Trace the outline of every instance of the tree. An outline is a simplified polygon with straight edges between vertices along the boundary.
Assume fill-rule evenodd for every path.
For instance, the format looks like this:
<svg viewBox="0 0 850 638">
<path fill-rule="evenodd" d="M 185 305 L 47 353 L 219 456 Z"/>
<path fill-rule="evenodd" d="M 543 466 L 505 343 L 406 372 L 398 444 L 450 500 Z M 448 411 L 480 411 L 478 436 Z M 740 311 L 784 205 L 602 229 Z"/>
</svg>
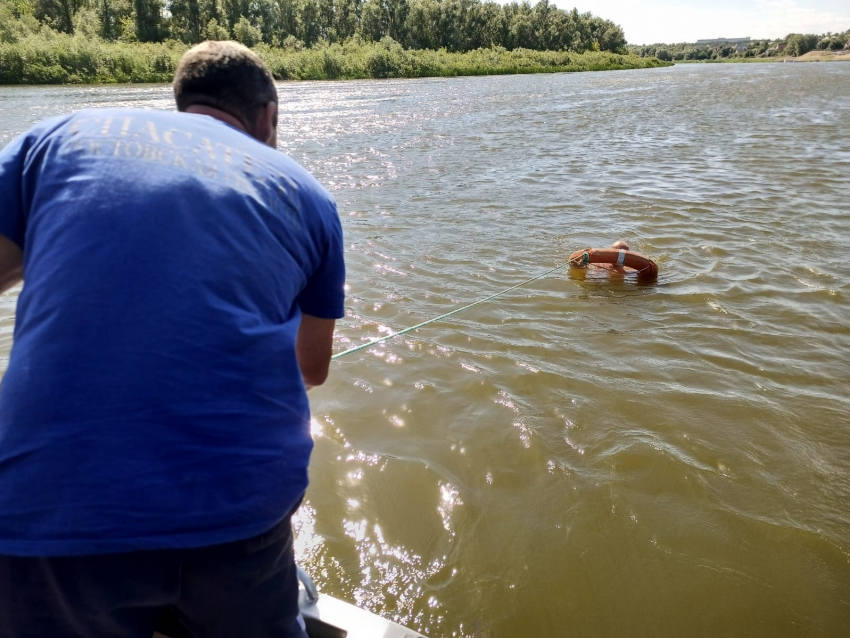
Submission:
<svg viewBox="0 0 850 638">
<path fill-rule="evenodd" d="M 222 40 L 227 40 L 229 37 L 229 33 L 226 27 L 219 24 L 216 18 L 211 18 L 204 29 L 203 36 L 205 40 L 213 40 L 217 41 Z"/>
<path fill-rule="evenodd" d="M 409 10 L 408 0 L 384 0 L 385 6 L 385 12 L 387 20 L 387 35 L 397 42 L 403 41 L 405 36 L 405 25 Z"/>
<path fill-rule="evenodd" d="M 602 50 L 617 52 L 624 50 L 626 45 L 626 40 L 625 35 L 621 27 L 608 20 L 598 20 L 594 34 L 596 40 Z"/>
<path fill-rule="evenodd" d="M 275 46 L 279 45 L 280 40 L 277 36 L 277 23 L 279 22 L 278 11 L 278 7 L 274 0 L 253 0 L 249 5 L 249 12 L 246 16 L 251 24 L 261 31 L 262 41 Z"/>
<path fill-rule="evenodd" d="M 309 47 L 317 42 L 321 34 L 321 26 L 319 18 L 319 8 L 316 0 L 303 0 L 300 10 L 300 17 L 299 21 L 300 31 L 300 39 Z"/>
<path fill-rule="evenodd" d="M 381 0 L 367 0 L 363 5 L 360 24 L 360 31 L 364 38 L 376 42 L 380 41 L 388 32 L 388 18 L 385 5 Z"/>
<path fill-rule="evenodd" d="M 162 11 L 163 7 L 162 0 L 133 0 L 133 7 L 135 16 L 136 36 L 139 41 L 144 42 L 153 42 L 162 40 L 164 33 L 162 26 Z"/>
<path fill-rule="evenodd" d="M 73 21 L 74 31 L 74 35 L 90 40 L 95 40 L 99 38 L 102 30 L 98 13 L 91 9 L 83 8 L 78 11 L 74 16 Z"/>
<path fill-rule="evenodd" d="M 341 43 L 357 35 L 377 43 L 387 37 L 408 48 L 441 48 L 461 52 L 484 47 L 524 48 L 542 50 L 567 50 L 579 52 L 590 50 L 622 51 L 627 46 L 622 29 L 612 22 L 574 9 L 568 12 L 558 8 L 552 0 L 514 0 L 504 6 L 495 0 L 0 0 L 0 36 L 4 41 L 21 37 L 23 20 L 11 7 L 30 7 L 36 31 L 39 23 L 68 33 L 92 31 L 87 26 L 99 23 L 98 33 L 103 39 L 129 41 L 161 41 L 167 37 L 191 44 L 210 37 L 221 39 L 231 37 L 250 43 L 264 42 L 276 47 L 296 40 L 310 47 L 322 39 Z M 639 55 L 654 56 L 655 47 L 641 47 Z M 665 46 L 671 54 L 684 50 L 684 45 Z M 844 46 L 846 37 L 831 46 Z M 75 27 L 81 19 L 85 26 Z"/>
<path fill-rule="evenodd" d="M 132 12 L 132 7 L 129 0 L 94 0 L 92 4 L 96 9 L 101 26 L 101 30 L 100 34 L 103 39 L 110 40 L 116 40 L 121 36 L 122 28 L 122 20 L 130 17 Z"/>
<path fill-rule="evenodd" d="M 262 42 L 262 35 L 261 30 L 251 24 L 243 14 L 234 26 L 233 31 L 234 39 L 248 47 L 253 47 Z"/>
<path fill-rule="evenodd" d="M 548 0 L 539 0 L 532 10 L 531 19 L 532 39 L 534 44 L 534 48 L 547 49 L 551 49 L 551 42 L 553 34 L 549 31 L 553 16 L 558 10 L 551 6 Z"/>
<path fill-rule="evenodd" d="M 319 26 L 319 37 L 327 40 L 331 42 L 337 41 L 337 37 L 335 25 L 334 4 L 334 0 L 317 0 L 317 18 Z"/>
<path fill-rule="evenodd" d="M 501 6 L 494 2 L 471 2 L 466 11 L 464 24 L 461 29 L 461 50 L 470 50 L 497 45 L 504 40 L 505 31 L 503 13 Z"/>
<path fill-rule="evenodd" d="M 415 49 L 437 49 L 439 40 L 436 27 L 439 20 L 440 6 L 437 0 L 411 0 L 405 27 L 407 36 L 404 43 L 407 47 Z"/>
<path fill-rule="evenodd" d="M 827 34 L 827 36 L 822 38 L 818 43 L 817 48 L 820 50 L 830 50 L 834 51 L 844 49 L 847 37 L 840 34 Z"/>
<path fill-rule="evenodd" d="M 786 38 L 787 46 L 784 53 L 793 56 L 801 56 L 817 47 L 818 40 L 818 36 L 811 34 L 791 34 Z"/>
<path fill-rule="evenodd" d="M 356 33 L 359 20 L 359 16 L 361 7 L 361 0 L 334 0 L 334 27 L 337 37 L 341 42 L 351 37 Z"/>
<path fill-rule="evenodd" d="M 508 44 L 504 45 L 509 49 L 524 48 L 534 48 L 534 42 L 533 24 L 532 15 L 532 10 L 528 2 L 525 1 L 521 4 L 513 3 L 505 7 L 505 11 L 508 22 Z"/>
<path fill-rule="evenodd" d="M 506 23 L 505 14 L 501 5 L 496 2 L 485 2 L 480 6 L 479 14 L 482 27 L 481 37 L 483 41 L 481 45 L 486 47 L 503 45 L 506 39 L 508 33 Z"/>
<path fill-rule="evenodd" d="M 282 43 L 290 36 L 296 39 L 302 33 L 301 24 L 301 13 L 298 0 L 273 0 L 275 3 L 276 24 L 272 30 L 278 41 Z"/>
<path fill-rule="evenodd" d="M 198 0 L 171 0 L 169 7 L 169 11 L 171 15 L 171 21 L 170 25 L 171 37 L 181 40 L 187 43 L 195 43 L 200 42 L 202 35 L 201 10 Z"/>
<path fill-rule="evenodd" d="M 27 2 L 7 2 L 0 2 L 0 43 L 15 43 L 26 37 L 39 31 L 40 24 L 33 14 L 33 6 Z"/>
<path fill-rule="evenodd" d="M 36 19 L 61 32 L 69 33 L 73 33 L 73 18 L 76 13 L 83 5 L 81 0 L 35 0 L 34 7 L 34 14 Z"/>
<path fill-rule="evenodd" d="M 228 27 L 226 20 L 224 11 L 221 5 L 221 0 L 198 0 L 199 11 L 200 15 L 199 20 L 201 25 L 208 25 L 210 20 L 215 19 L 220 26 Z"/>
</svg>

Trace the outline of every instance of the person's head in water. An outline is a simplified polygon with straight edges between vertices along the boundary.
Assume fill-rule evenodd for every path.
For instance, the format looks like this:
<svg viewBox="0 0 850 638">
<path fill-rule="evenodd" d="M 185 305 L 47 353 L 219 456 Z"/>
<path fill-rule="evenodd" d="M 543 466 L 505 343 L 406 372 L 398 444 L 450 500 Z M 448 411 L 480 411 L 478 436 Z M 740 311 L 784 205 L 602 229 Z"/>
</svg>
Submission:
<svg viewBox="0 0 850 638">
<path fill-rule="evenodd" d="M 178 66 L 173 84 L 175 98 L 178 111 L 211 115 L 243 130 L 256 139 L 270 146 L 277 147 L 278 95 L 272 74 L 258 56 L 241 44 L 229 41 L 208 41 L 197 45 L 184 54 Z"/>
<path fill-rule="evenodd" d="M 630 250 L 628 245 L 625 241 L 619 240 L 611 244 L 610 248 L 618 250 Z"/>
</svg>

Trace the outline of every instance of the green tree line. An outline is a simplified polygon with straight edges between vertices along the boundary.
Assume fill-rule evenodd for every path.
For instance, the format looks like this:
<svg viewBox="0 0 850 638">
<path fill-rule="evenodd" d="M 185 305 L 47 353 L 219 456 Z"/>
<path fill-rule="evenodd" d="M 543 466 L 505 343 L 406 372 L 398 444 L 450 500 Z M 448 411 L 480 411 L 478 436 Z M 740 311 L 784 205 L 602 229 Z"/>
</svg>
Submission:
<svg viewBox="0 0 850 638">
<path fill-rule="evenodd" d="M 643 69 L 672 65 L 657 59 L 606 52 L 535 51 L 527 49 L 508 51 L 502 47 L 481 48 L 468 52 L 449 52 L 444 49 L 406 49 L 386 35 L 380 42 L 367 42 L 355 35 L 341 44 L 322 41 L 306 49 L 276 48 L 261 44 L 253 49 L 266 62 L 276 79 L 289 80 L 442 77 L 477 75 Z M 163 43 L 125 43 L 54 32 L 54 37 L 30 37 L 15 43 L 0 43 L 0 84 L 32 84 L 160 82 L 170 82 L 180 59 L 189 45 L 171 40 Z"/>
<path fill-rule="evenodd" d="M 209 39 L 234 39 L 252 47 L 262 44 L 296 50 L 322 43 L 343 43 L 356 36 L 367 42 L 379 42 L 388 36 L 407 49 L 445 49 L 449 52 L 465 52 L 481 48 L 501 47 L 509 51 L 520 49 L 578 52 L 594 51 L 625 52 L 626 41 L 622 28 L 608 20 L 586 13 L 562 10 L 543 0 L 532 6 L 527 0 L 503 5 L 496 2 L 475 0 L 0 0 L 0 43 L 14 43 L 45 30 L 111 41 L 150 43 L 173 41 L 190 44 Z"/>
<path fill-rule="evenodd" d="M 850 30 L 844 32 L 821 34 L 790 34 L 784 38 L 776 40 L 752 40 L 739 46 L 728 43 L 722 43 L 712 46 L 688 43 L 666 44 L 656 44 L 641 46 L 629 46 L 628 51 L 642 57 L 656 57 L 664 61 L 692 61 L 743 58 L 764 58 L 790 56 L 798 57 L 814 50 L 835 50 L 850 49 Z"/>
</svg>

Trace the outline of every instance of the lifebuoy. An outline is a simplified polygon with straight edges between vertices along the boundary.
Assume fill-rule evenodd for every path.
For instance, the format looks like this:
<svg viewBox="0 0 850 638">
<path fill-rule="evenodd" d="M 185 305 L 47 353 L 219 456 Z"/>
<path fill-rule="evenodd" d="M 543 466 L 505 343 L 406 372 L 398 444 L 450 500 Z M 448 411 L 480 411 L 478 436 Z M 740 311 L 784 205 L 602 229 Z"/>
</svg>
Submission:
<svg viewBox="0 0 850 638">
<path fill-rule="evenodd" d="M 620 250 L 608 248 L 589 248 L 577 251 L 571 254 L 568 261 L 571 267 L 585 267 L 589 264 L 605 264 L 633 269 L 641 279 L 656 279 L 658 272 L 658 267 L 652 260 L 638 253 L 627 250 Z"/>
</svg>

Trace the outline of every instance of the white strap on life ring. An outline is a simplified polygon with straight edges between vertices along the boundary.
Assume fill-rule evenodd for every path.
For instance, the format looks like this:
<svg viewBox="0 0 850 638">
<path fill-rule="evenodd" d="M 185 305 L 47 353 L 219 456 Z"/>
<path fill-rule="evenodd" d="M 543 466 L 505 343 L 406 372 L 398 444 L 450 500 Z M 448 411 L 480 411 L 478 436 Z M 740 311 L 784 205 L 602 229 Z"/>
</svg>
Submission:
<svg viewBox="0 0 850 638">
<path fill-rule="evenodd" d="M 626 258 L 626 251 L 624 250 L 619 250 L 619 253 L 617 261 L 617 266 L 623 266 L 624 263 Z"/>
</svg>

